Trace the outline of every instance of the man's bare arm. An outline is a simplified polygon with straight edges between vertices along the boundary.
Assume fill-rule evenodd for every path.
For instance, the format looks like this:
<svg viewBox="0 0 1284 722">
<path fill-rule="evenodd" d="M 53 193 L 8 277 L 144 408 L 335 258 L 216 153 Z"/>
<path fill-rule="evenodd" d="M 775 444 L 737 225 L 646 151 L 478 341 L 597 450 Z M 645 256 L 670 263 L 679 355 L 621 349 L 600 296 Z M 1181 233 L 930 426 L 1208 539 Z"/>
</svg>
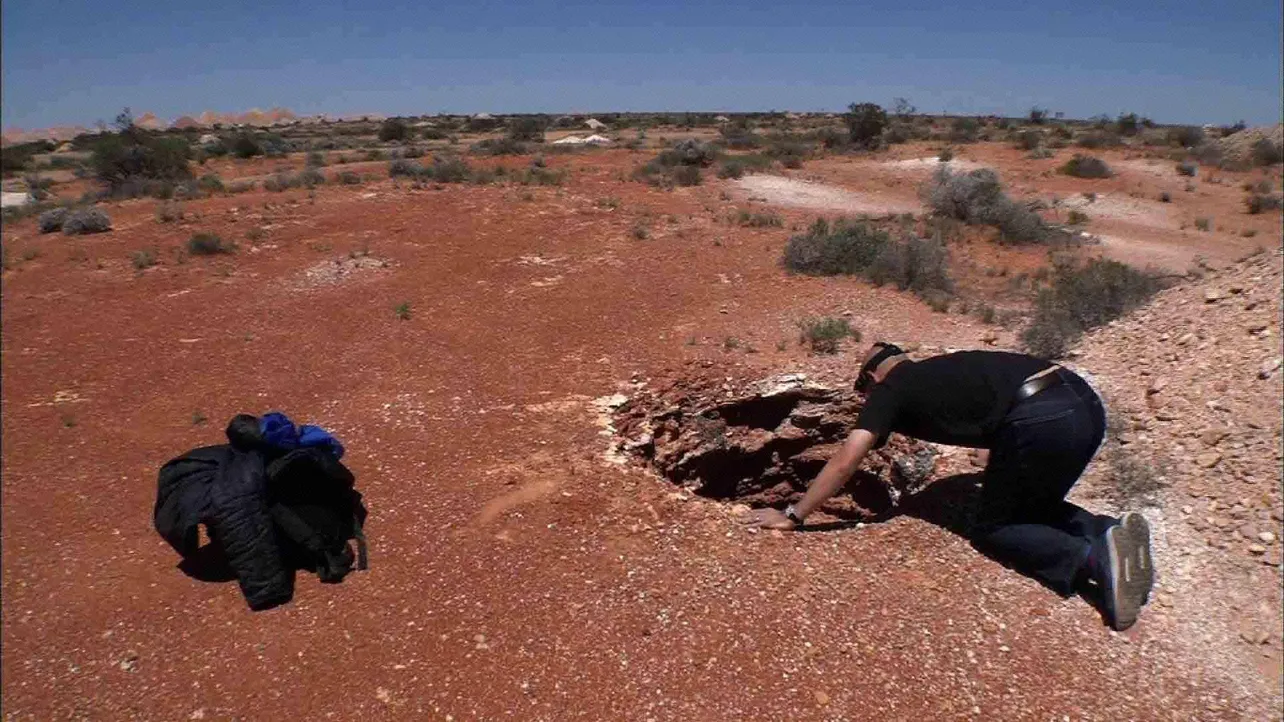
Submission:
<svg viewBox="0 0 1284 722">
<path fill-rule="evenodd" d="M 818 508 L 827 500 L 843 488 L 850 479 L 864 458 L 874 446 L 876 439 L 871 432 L 861 429 L 857 429 L 851 433 L 838 452 L 833 455 L 809 487 L 803 498 L 795 506 L 795 512 L 801 517 L 805 517 Z"/>
</svg>

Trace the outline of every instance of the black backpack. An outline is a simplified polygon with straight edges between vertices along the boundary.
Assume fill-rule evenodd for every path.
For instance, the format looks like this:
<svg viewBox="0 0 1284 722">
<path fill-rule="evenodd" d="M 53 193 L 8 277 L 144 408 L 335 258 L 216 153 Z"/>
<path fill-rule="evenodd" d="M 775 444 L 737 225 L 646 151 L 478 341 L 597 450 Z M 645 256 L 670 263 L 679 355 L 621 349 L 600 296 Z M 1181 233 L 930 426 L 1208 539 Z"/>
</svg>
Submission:
<svg viewBox="0 0 1284 722">
<path fill-rule="evenodd" d="M 266 469 L 269 512 L 278 531 L 283 557 L 293 568 L 315 571 L 322 582 L 339 583 L 354 568 L 364 570 L 368 567 L 367 548 L 363 527 L 367 514 L 361 495 L 354 487 L 354 475 L 327 450 L 315 446 L 289 451 L 269 462 Z M 348 544 L 349 540 L 356 541 L 356 555 Z"/>
</svg>

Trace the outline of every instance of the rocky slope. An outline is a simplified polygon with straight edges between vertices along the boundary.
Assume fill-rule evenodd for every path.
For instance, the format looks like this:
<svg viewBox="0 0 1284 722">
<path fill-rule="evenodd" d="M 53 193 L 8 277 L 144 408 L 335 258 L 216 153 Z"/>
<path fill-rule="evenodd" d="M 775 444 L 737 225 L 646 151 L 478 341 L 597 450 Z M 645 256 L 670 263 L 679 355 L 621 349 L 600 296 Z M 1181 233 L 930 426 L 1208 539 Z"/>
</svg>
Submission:
<svg viewBox="0 0 1284 722">
<path fill-rule="evenodd" d="M 1202 277 L 1160 293 L 1147 307 L 1088 336 L 1075 352 L 1071 365 L 1087 374 L 1104 394 L 1111 417 L 1109 438 L 1084 490 L 1131 507 L 1148 502 L 1156 525 L 1160 578 L 1155 613 L 1195 654 L 1224 667 L 1243 684 L 1279 698 L 1281 678 L 1281 544 L 1284 503 L 1281 499 L 1281 411 L 1284 401 L 1281 374 L 1281 252 L 1261 252 L 1224 268 L 1202 268 Z"/>
</svg>

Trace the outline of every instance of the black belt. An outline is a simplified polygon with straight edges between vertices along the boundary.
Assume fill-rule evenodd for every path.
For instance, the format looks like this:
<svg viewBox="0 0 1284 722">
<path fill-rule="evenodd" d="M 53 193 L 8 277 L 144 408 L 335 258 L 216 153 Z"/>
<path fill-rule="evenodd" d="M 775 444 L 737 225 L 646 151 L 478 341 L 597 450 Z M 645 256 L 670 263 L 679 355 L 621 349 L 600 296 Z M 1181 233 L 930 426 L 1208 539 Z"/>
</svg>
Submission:
<svg viewBox="0 0 1284 722">
<path fill-rule="evenodd" d="M 1017 390 L 1015 403 L 1019 403 L 1049 388 L 1065 383 L 1059 368 L 1052 371 L 1026 381 Z"/>
</svg>

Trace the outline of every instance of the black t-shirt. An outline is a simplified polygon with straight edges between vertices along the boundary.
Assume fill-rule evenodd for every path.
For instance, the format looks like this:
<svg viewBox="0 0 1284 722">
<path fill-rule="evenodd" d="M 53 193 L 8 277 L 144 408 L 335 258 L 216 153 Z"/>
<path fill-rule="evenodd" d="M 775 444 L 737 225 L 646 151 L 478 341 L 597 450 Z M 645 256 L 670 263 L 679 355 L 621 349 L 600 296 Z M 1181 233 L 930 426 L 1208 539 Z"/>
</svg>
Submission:
<svg viewBox="0 0 1284 722">
<path fill-rule="evenodd" d="M 857 428 L 869 431 L 877 437 L 877 446 L 882 446 L 891 431 L 926 441 L 964 447 L 988 448 L 995 432 L 1014 402 L 1016 392 L 1026 378 L 1049 367 L 1049 362 L 1026 355 L 1006 352 L 963 351 L 914 362 L 902 362 L 892 369 L 883 381 L 872 388 L 856 424 Z"/>
</svg>

